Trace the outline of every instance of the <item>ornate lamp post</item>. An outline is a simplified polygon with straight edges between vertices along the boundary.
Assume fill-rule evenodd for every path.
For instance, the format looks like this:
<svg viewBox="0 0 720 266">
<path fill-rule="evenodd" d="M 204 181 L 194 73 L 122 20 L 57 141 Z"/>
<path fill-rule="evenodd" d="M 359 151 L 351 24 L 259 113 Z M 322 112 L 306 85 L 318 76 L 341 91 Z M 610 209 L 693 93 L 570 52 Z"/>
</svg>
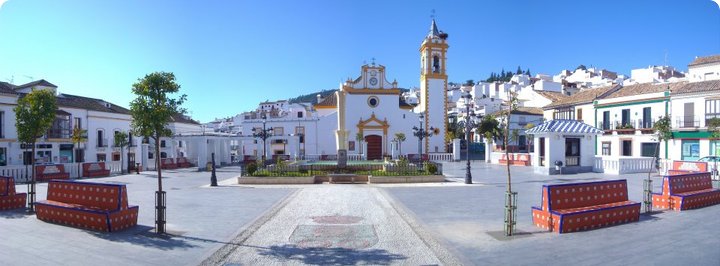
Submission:
<svg viewBox="0 0 720 266">
<path fill-rule="evenodd" d="M 472 180 L 470 160 L 470 147 L 471 141 L 470 137 L 471 129 L 475 127 L 476 123 L 471 119 L 476 115 L 470 109 L 472 97 L 469 93 L 462 96 L 465 100 L 466 110 L 465 128 L 466 148 L 466 156 L 467 162 L 466 169 L 465 184 L 472 184 Z"/>
<path fill-rule="evenodd" d="M 263 140 L 263 152 L 262 157 L 263 165 L 265 164 L 266 158 L 266 141 L 272 134 L 273 129 L 272 128 L 268 129 L 266 127 L 266 116 L 264 113 L 263 116 L 262 122 L 263 126 L 261 130 L 259 130 L 255 128 L 253 128 L 253 137 L 255 138 L 259 138 Z"/>
<path fill-rule="evenodd" d="M 429 131 L 424 129 L 423 130 L 424 114 L 420 112 L 419 119 L 419 128 L 417 127 L 413 127 L 413 128 L 414 133 L 412 134 L 418 138 L 418 153 L 420 157 L 420 160 L 422 160 L 422 141 L 423 139 L 428 137 L 433 136 L 435 128 L 430 126 Z"/>
</svg>

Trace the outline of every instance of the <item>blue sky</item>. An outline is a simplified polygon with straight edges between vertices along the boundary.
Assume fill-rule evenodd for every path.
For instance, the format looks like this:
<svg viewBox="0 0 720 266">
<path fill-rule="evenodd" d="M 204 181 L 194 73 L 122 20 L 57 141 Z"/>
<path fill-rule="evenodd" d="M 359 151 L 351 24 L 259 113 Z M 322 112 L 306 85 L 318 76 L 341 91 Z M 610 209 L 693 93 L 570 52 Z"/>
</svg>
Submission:
<svg viewBox="0 0 720 266">
<path fill-rule="evenodd" d="M 342 80 L 356 77 L 363 62 L 376 58 L 376 62 L 387 66 L 389 79 L 397 79 L 401 88 L 419 85 L 419 46 L 429 27 L 431 10 L 435 9 L 438 27 L 449 34 L 448 71 L 451 82 L 486 78 L 491 71 L 514 70 L 520 65 L 534 73 L 556 74 L 563 69 L 573 69 L 581 63 L 629 74 L 631 69 L 664 64 L 666 56 L 668 64 L 685 71 L 689 62 L 696 56 L 720 54 L 720 8 L 710 0 L 646 1 L 391 1 L 206 1 L 76 0 L 60 1 L 8 0 L 0 9 L 0 80 L 20 84 L 43 78 L 59 86 L 60 92 L 100 98 L 125 106 L 132 100 L 131 84 L 147 73 L 155 71 L 173 71 L 188 98 L 186 106 L 194 118 L 204 122 L 254 109 L 259 101 L 283 99 L 323 89 L 335 89 Z"/>
</svg>

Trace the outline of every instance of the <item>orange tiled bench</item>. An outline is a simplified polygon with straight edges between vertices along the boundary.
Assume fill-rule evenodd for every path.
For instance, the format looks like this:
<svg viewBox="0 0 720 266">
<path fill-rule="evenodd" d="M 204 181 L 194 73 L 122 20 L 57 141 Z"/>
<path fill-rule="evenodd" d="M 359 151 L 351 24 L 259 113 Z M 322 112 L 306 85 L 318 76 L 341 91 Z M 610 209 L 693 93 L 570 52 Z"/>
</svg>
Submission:
<svg viewBox="0 0 720 266">
<path fill-rule="evenodd" d="M 53 179 L 69 179 L 69 173 L 65 173 L 64 165 L 60 164 L 54 165 L 39 165 L 35 166 L 36 168 L 36 181 L 45 181 Z"/>
<path fill-rule="evenodd" d="M 587 230 L 624 223 L 639 221 L 640 203 L 628 200 L 626 179 L 607 181 L 552 185 L 544 185 L 542 192 L 542 207 L 532 207 L 533 224 L 539 227 L 560 233 L 567 233 Z"/>
<path fill-rule="evenodd" d="M 177 163 L 176 163 L 178 168 L 186 168 L 191 167 L 191 163 L 184 157 L 179 157 L 181 158 L 177 158 Z"/>
<path fill-rule="evenodd" d="M 103 162 L 98 162 L 94 163 L 84 163 L 82 164 L 83 172 L 82 176 L 85 177 L 105 177 L 110 175 L 110 170 L 105 168 L 105 163 Z"/>
<path fill-rule="evenodd" d="M 15 187 L 14 178 L 6 176 L 0 176 L 0 210 L 8 210 L 12 209 L 25 208 L 27 196 L 26 193 L 15 193 Z"/>
<path fill-rule="evenodd" d="M 653 205 L 661 209 L 684 210 L 699 208 L 717 204 L 720 204 L 720 189 L 713 189 L 711 181 L 711 172 L 693 172 L 671 171 L 671 175 L 663 176 L 662 193 L 653 193 L 652 199 Z"/>
<path fill-rule="evenodd" d="M 509 156 L 505 156 L 507 155 L 504 153 L 502 155 L 501 153 L 501 158 L 499 160 L 499 164 L 503 164 L 503 165 L 507 164 L 508 160 L 508 157 L 510 157 L 510 164 L 514 163 L 513 162 L 512 158 L 512 154 L 509 154 Z"/>
<path fill-rule="evenodd" d="M 528 154 L 515 154 L 515 160 L 512 161 L 513 166 L 514 165 L 521 166 L 529 166 L 530 164 L 530 155 Z"/>
<path fill-rule="evenodd" d="M 53 180 L 48 183 L 47 200 L 35 203 L 37 218 L 43 221 L 71 226 L 86 229 L 109 232 L 119 231 L 136 225 L 138 216 L 138 206 L 128 206 L 127 190 L 125 185 L 58 180 Z"/>
<path fill-rule="evenodd" d="M 161 159 L 161 168 L 164 169 L 175 169 L 177 168 L 177 164 L 175 162 L 173 158 L 163 158 L 165 159 Z"/>
</svg>

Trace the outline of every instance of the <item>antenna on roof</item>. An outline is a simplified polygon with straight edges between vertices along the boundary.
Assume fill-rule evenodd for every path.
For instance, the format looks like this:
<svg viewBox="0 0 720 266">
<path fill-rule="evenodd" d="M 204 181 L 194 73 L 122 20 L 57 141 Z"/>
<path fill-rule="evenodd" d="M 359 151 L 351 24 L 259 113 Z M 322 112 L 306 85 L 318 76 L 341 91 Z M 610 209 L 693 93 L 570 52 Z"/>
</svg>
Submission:
<svg viewBox="0 0 720 266">
<path fill-rule="evenodd" d="M 6 80 L 11 84 L 15 83 L 14 82 L 14 75 L 11 75 L 11 78 L 7 79 Z"/>
<path fill-rule="evenodd" d="M 27 78 L 31 80 L 29 81 L 35 81 L 34 77 L 26 75 L 23 76 Z"/>
</svg>

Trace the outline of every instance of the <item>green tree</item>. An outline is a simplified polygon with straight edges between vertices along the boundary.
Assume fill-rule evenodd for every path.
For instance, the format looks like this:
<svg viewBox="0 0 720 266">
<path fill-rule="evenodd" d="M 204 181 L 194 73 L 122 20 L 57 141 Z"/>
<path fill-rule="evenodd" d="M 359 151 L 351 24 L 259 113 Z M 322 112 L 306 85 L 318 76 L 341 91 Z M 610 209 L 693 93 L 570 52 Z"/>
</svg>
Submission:
<svg viewBox="0 0 720 266">
<path fill-rule="evenodd" d="M 128 133 L 127 133 L 123 131 L 116 131 L 114 135 L 114 147 L 120 149 L 121 169 L 121 174 L 125 173 L 124 172 L 123 168 L 124 162 L 123 158 L 124 152 L 124 148 L 128 146 L 130 144 L 129 142 L 129 138 Z"/>
<path fill-rule="evenodd" d="M 137 96 L 130 104 L 130 110 L 133 120 L 131 124 L 132 129 L 135 135 L 153 139 L 155 143 L 156 166 L 158 182 L 158 186 L 157 195 L 164 195 L 162 188 L 162 176 L 160 154 L 160 145 L 157 145 L 162 137 L 169 137 L 173 133 L 166 127 L 174 115 L 181 115 L 185 113 L 185 109 L 181 108 L 182 103 L 186 100 L 186 95 L 182 95 L 177 98 L 170 97 L 179 92 L 180 85 L 176 83 L 176 79 L 174 74 L 170 72 L 156 72 L 148 74 L 132 85 L 132 92 Z M 156 233 L 165 233 L 165 210 L 162 201 L 158 201 L 158 215 L 161 219 L 156 219 Z"/>
<path fill-rule="evenodd" d="M 84 160 L 83 156 L 81 156 L 79 151 L 80 143 L 86 142 L 87 140 L 87 130 L 85 130 L 77 126 L 75 128 L 74 126 L 71 136 L 71 138 L 73 142 L 76 149 L 75 150 L 75 162 L 83 162 Z"/>
<path fill-rule="evenodd" d="M 515 74 L 519 74 L 517 75 L 522 74 L 523 74 L 523 72 L 520 66 L 518 66 Z"/>
<path fill-rule="evenodd" d="M 36 178 L 35 163 L 35 152 L 37 139 L 45 135 L 52 125 L 56 115 L 57 105 L 55 96 L 53 92 L 48 90 L 37 90 L 33 89 L 30 93 L 18 99 L 17 106 L 13 109 L 16 115 L 16 126 L 19 142 L 27 144 L 31 146 L 31 178 L 30 182 L 28 206 L 30 211 L 34 211 Z"/>
<path fill-rule="evenodd" d="M 399 153 L 402 154 L 401 145 L 406 139 L 406 137 L 404 133 L 395 133 L 395 135 L 394 140 L 397 141 L 399 149 Z"/>
<path fill-rule="evenodd" d="M 530 146 L 533 145 L 534 145 L 534 136 L 531 134 L 526 134 L 528 142 L 528 148 L 526 149 L 527 153 L 530 153 Z M 526 131 L 535 127 L 535 124 L 533 123 L 527 123 L 525 127 Z"/>
<path fill-rule="evenodd" d="M 526 69 L 525 73 L 526 75 L 531 76 L 531 73 L 529 69 L 530 68 Z"/>
<path fill-rule="evenodd" d="M 467 86 L 474 86 L 475 84 L 474 80 L 470 79 L 468 80 L 462 85 Z"/>
<path fill-rule="evenodd" d="M 715 117 L 717 118 L 712 118 L 707 121 L 707 129 L 710 134 L 709 138 L 712 139 L 720 139 L 720 118 Z"/>
<path fill-rule="evenodd" d="M 511 141 L 513 141 L 514 142 L 516 146 L 520 144 L 518 143 L 519 137 L 519 130 L 517 129 L 513 129 L 511 132 L 511 137 L 510 135 Z"/>
</svg>

